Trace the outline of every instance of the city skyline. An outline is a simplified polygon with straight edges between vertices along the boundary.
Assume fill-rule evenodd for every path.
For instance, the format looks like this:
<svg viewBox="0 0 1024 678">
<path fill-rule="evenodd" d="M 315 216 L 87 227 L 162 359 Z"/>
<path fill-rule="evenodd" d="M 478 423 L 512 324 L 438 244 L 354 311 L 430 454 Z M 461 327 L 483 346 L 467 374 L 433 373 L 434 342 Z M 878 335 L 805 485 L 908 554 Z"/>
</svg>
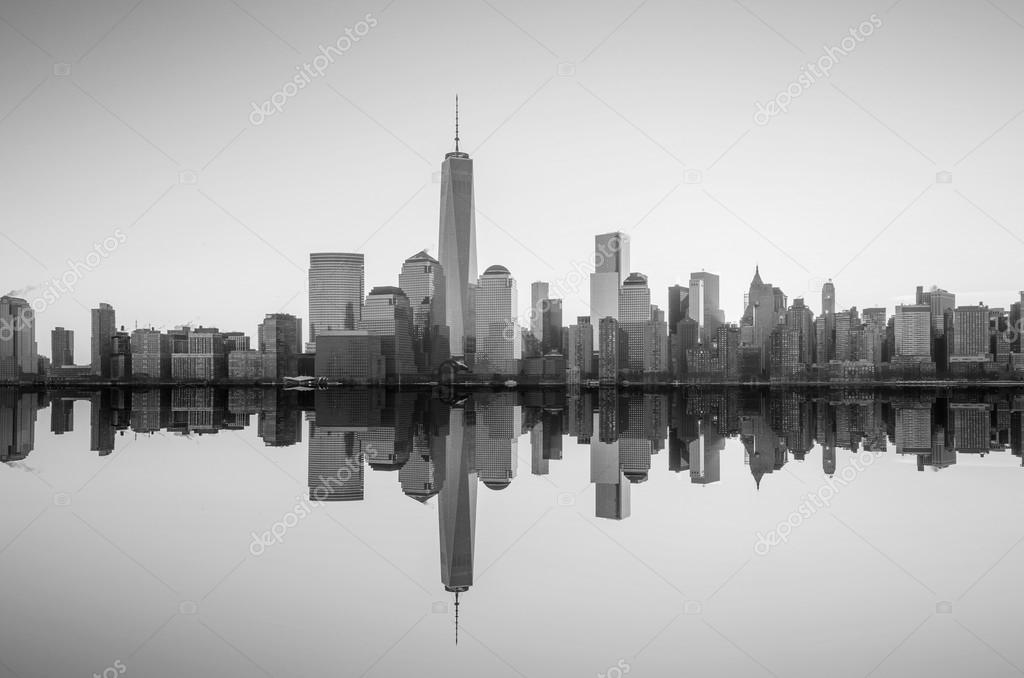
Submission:
<svg viewBox="0 0 1024 678">
<path fill-rule="evenodd" d="M 12 676 L 564 676 L 997 676 L 1024 671 L 1024 590 L 1015 583 L 1024 560 L 1024 528 L 1015 520 L 1024 492 L 1024 202 L 1018 166 L 1024 139 L 1024 0 L 561 0 L 346 0 L 290 4 L 268 0 L 2 0 L 0 7 L 0 469 L 1 678 Z"/>
<path fill-rule="evenodd" d="M 431 12 L 399 2 L 386 10 L 337 8 L 286 16 L 266 8 L 191 11 L 221 29 L 220 44 L 198 34 L 188 59 L 206 96 L 197 107 L 177 95 L 172 69 L 154 52 L 138 53 L 133 34 L 167 47 L 158 27 L 179 22 L 156 4 L 131 13 L 98 12 L 72 26 L 25 6 L 4 14 L 4 50 L 26 70 L 10 82 L 0 133 L 9 162 L 2 171 L 13 194 L 3 232 L 13 253 L 3 291 L 26 290 L 62 273 L 100 246 L 102 260 L 40 315 L 41 330 L 77 326 L 80 310 L 106 300 L 142 326 L 170 327 L 187 322 L 241 327 L 270 311 L 305 317 L 305 258 L 310 251 L 363 252 L 372 284 L 396 284 L 395 259 L 425 248 L 436 258 L 438 159 L 451 150 L 451 100 L 461 93 L 463 147 L 478 161 L 476 187 L 479 268 L 503 264 L 519 279 L 522 308 L 529 282 L 566 278 L 575 262 L 586 262 L 591 234 L 625 229 L 636 237 L 633 256 L 656 290 L 688 281 L 689 272 L 705 269 L 722 276 L 722 309 L 736 318 L 752 263 L 792 296 L 812 297 L 829 276 L 841 284 L 840 305 L 889 306 L 908 299 L 911 284 L 938 285 L 995 305 L 1021 287 L 1010 267 L 983 266 L 989 251 L 1018 252 L 1022 206 L 1008 171 L 1021 137 L 1022 94 L 1002 85 L 1021 54 L 1019 27 L 986 2 L 934 14 L 922 3 L 904 2 L 890 8 L 810 7 L 804 13 L 750 8 L 764 23 L 739 6 L 692 9 L 648 2 L 633 15 L 611 5 L 510 10 L 440 4 Z M 252 107 L 277 91 L 285 77 L 369 12 L 377 23 L 325 73 L 258 126 L 248 120 Z M 836 47 L 875 12 L 883 24 L 779 115 L 759 126 L 753 115 L 828 47 Z M 412 28 L 470 27 L 491 46 L 471 68 L 454 49 L 435 50 L 416 68 L 393 55 L 400 44 L 420 44 Z M 912 97 L 900 84 L 949 63 L 941 80 L 919 80 Z M 977 97 L 971 107 L 945 105 L 951 86 Z M 247 296 L 213 282 L 220 276 L 250 282 Z M 587 312 L 577 295 L 564 295 L 566 318 Z M 126 237 L 113 250 L 103 246 L 116 228 Z M 222 58 L 227 44 L 254 61 Z M 111 77 L 136 84 L 136 93 L 119 91 Z M 501 93 L 488 85 L 496 74 L 509 84 Z M 682 86 L 657 88 L 656 72 Z M 88 349 L 82 331 L 76 333 L 76 356 Z M 41 138 L 35 132 L 42 123 L 58 133 Z M 210 300 L 197 314 L 192 296 Z M 677 33 L 707 38 L 674 41 Z M 928 256 L 905 256 L 923 246 Z"/>
</svg>

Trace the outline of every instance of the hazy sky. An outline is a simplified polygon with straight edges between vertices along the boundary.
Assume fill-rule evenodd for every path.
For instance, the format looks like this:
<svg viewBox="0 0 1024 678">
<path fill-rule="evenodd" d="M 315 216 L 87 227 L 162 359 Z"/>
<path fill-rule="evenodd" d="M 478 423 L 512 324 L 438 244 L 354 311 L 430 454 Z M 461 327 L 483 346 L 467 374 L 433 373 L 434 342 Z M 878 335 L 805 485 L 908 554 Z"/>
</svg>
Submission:
<svg viewBox="0 0 1024 678">
<path fill-rule="evenodd" d="M 367 286 L 395 284 L 403 258 L 437 243 L 440 161 L 452 147 L 453 96 L 461 96 L 463 147 L 475 157 L 479 268 L 500 262 L 513 271 L 525 307 L 531 280 L 550 280 L 553 292 L 576 282 L 591 256 L 594 233 L 623 228 L 633 234 L 632 268 L 649 275 L 655 300 L 664 306 L 667 286 L 702 268 L 722 274 L 722 306 L 735 321 L 756 263 L 764 278 L 819 310 L 822 280 L 835 277 L 838 307 L 894 305 L 920 285 L 938 284 L 958 293 L 958 301 L 1007 306 L 1022 287 L 1024 193 L 1012 168 L 1024 148 L 1024 91 L 1018 86 L 1024 50 L 1024 7 L 1009 0 L 840 2 L 550 2 L 500 0 L 282 3 L 265 0 L 4 2 L 0 2 L 0 242 L 4 253 L 0 286 L 34 299 L 46 289 L 24 290 L 61 275 L 118 230 L 126 236 L 92 271 L 79 268 L 77 286 L 39 314 L 40 350 L 49 354 L 48 330 L 57 324 L 77 329 L 78 363 L 88 357 L 88 309 L 105 300 L 116 307 L 119 323 L 164 326 L 193 322 L 252 332 L 265 312 L 286 311 L 307 318 L 306 275 L 309 251 L 363 251 L 367 259 Z M 340 37 L 346 50 L 258 125 L 251 114 Z M 758 107 L 788 89 L 797 94 L 784 113 L 754 121 Z M 566 288 L 566 322 L 587 311 L 586 275 L 577 292 Z M 846 39 L 855 48 L 830 54 L 830 76 L 809 78 L 806 69 Z M 936 183 L 939 171 L 952 172 L 952 183 Z"/>
</svg>

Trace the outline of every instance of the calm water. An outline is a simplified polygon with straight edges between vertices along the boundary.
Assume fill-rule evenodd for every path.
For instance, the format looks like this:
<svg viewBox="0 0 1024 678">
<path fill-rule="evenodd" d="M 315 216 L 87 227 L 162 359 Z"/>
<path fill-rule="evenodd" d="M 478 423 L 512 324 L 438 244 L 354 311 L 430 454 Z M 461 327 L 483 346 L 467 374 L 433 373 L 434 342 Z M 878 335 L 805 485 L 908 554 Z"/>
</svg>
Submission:
<svg viewBox="0 0 1024 678">
<path fill-rule="evenodd" d="M 1023 396 L 1006 392 L 947 394 L 810 394 L 735 390 L 694 394 L 426 393 L 188 389 L 180 390 L 30 393 L 0 390 L 0 676 L 579 676 L 1004 676 L 1024 668 L 1024 586 Z"/>
</svg>

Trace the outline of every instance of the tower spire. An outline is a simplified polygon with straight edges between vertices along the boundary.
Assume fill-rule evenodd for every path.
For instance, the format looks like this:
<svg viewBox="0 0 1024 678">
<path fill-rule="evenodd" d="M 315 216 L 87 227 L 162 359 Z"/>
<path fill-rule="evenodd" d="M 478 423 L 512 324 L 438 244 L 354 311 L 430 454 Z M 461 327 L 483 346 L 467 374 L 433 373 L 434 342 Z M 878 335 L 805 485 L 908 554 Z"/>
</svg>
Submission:
<svg viewBox="0 0 1024 678">
<path fill-rule="evenodd" d="M 455 100 L 455 151 L 459 153 L 459 107 L 458 96 L 456 93 Z"/>
</svg>

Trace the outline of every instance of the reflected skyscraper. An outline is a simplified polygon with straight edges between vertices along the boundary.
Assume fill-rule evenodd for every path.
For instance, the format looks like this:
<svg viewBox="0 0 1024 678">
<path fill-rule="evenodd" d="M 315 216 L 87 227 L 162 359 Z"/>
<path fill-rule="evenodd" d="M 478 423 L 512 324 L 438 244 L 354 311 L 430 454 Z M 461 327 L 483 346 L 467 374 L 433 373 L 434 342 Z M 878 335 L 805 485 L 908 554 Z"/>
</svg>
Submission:
<svg viewBox="0 0 1024 678">
<path fill-rule="evenodd" d="M 34 450 L 34 435 L 37 407 L 37 396 L 33 393 L 21 393 L 15 389 L 2 388 L 0 392 L 0 464 L 23 460 Z"/>
<path fill-rule="evenodd" d="M 308 469 L 308 483 L 311 501 L 360 501 L 364 499 L 364 456 L 358 433 L 366 430 L 366 393 L 354 391 L 325 391 L 316 393 L 316 408 L 309 418 Z"/>
<path fill-rule="evenodd" d="M 451 353 L 460 356 L 475 352 L 473 338 L 474 328 L 473 296 L 478 277 L 476 243 L 473 161 L 468 154 L 459 150 L 458 103 L 456 99 L 456 120 L 455 151 L 447 153 L 442 164 L 439 231 L 439 260 L 444 273 L 444 299 L 446 323 L 449 328 Z"/>
<path fill-rule="evenodd" d="M 456 593 L 456 604 L 458 604 L 458 594 L 467 591 L 473 583 L 477 494 L 477 476 L 474 459 L 475 427 L 475 416 L 472 399 L 463 407 L 452 407 L 448 412 L 447 431 L 441 430 L 437 432 L 439 444 L 435 448 L 443 459 L 442 467 L 444 475 L 438 498 L 441 578 L 447 592 Z"/>
</svg>

